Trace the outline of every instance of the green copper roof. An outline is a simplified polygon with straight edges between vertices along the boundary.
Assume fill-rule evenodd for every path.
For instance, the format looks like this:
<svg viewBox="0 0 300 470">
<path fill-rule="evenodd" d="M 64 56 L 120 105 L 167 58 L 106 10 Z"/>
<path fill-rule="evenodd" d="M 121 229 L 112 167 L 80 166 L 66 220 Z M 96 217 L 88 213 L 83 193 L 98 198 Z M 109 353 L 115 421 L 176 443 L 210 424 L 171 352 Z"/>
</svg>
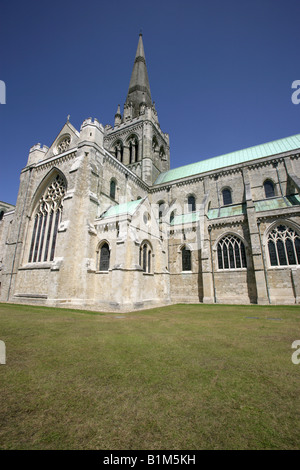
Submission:
<svg viewBox="0 0 300 470">
<path fill-rule="evenodd" d="M 246 213 L 246 204 L 244 203 L 242 204 L 238 204 L 230 206 L 226 206 L 219 208 L 213 209 L 209 209 L 207 215 L 208 219 L 213 219 L 217 218 L 234 216 L 241 215 Z"/>
<path fill-rule="evenodd" d="M 255 207 L 256 211 L 261 211 L 272 210 L 299 205 L 300 205 L 300 196 L 298 195 L 290 195 L 292 196 L 283 197 L 279 197 L 262 200 L 254 202 Z"/>
<path fill-rule="evenodd" d="M 199 219 L 199 212 L 191 212 L 189 213 L 175 216 L 173 220 L 170 225 L 172 226 L 177 225 L 181 225 L 198 221 Z"/>
<path fill-rule="evenodd" d="M 233 165 L 244 163 L 244 162 L 278 154 L 289 151 L 295 150 L 300 148 L 300 134 L 263 144 L 226 154 L 205 160 L 180 167 L 160 174 L 154 184 L 166 183 L 174 180 L 199 174 Z"/>
<path fill-rule="evenodd" d="M 118 205 L 113 206 L 108 209 L 101 217 L 102 219 L 105 218 L 126 214 L 132 215 L 134 213 L 138 206 L 143 200 L 144 199 L 137 199 L 139 200 L 132 201 Z"/>
</svg>

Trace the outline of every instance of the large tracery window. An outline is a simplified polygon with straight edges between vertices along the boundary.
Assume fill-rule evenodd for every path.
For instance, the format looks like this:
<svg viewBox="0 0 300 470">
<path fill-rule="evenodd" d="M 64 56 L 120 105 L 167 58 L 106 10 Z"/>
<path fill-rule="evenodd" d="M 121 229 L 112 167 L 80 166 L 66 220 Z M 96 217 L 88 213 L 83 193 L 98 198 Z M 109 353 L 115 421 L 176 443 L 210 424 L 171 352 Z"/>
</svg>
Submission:
<svg viewBox="0 0 300 470">
<path fill-rule="evenodd" d="M 270 261 L 271 266 L 275 266 L 300 265 L 300 236 L 291 228 L 284 225 L 280 225 L 276 227 L 269 233 L 267 241 Z"/>
<path fill-rule="evenodd" d="M 219 242 L 217 247 L 218 263 L 218 268 L 222 270 L 231 269 L 246 268 L 247 266 L 245 247 L 241 239 L 233 235 L 225 235 Z"/>
<path fill-rule="evenodd" d="M 63 205 L 63 198 L 65 194 L 66 188 L 64 179 L 58 174 L 49 186 L 40 200 L 35 211 L 34 219 L 34 223 L 31 241 L 28 262 L 38 262 L 53 261 L 54 257 L 58 227 L 61 217 Z"/>
</svg>

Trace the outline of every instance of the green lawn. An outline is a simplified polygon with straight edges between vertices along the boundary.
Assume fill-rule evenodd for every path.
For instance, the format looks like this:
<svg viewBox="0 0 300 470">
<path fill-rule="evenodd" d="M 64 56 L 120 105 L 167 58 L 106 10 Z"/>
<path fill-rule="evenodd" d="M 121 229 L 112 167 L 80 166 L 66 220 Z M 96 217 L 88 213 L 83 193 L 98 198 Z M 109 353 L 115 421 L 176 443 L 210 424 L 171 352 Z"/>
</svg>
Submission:
<svg viewBox="0 0 300 470">
<path fill-rule="evenodd" d="M 132 313 L 104 314 L 72 310 L 0 304 L 0 339 L 6 342 L 7 364 L 0 366 L 0 449 L 145 449 L 149 450 L 182 449 L 297 449 L 300 445 L 300 366 L 292 363 L 292 342 L 300 338 L 300 306 L 280 307 L 205 305 L 178 305 Z"/>
</svg>

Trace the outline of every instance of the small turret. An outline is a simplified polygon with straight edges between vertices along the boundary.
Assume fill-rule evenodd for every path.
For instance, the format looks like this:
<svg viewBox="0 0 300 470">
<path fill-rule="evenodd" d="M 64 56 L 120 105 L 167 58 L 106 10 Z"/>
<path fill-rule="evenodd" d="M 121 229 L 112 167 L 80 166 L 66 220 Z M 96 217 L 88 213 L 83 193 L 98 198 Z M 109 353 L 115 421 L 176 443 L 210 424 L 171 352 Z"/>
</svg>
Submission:
<svg viewBox="0 0 300 470">
<path fill-rule="evenodd" d="M 93 122 L 92 118 L 88 118 L 82 123 L 80 131 L 80 140 L 83 141 L 90 141 L 95 142 L 101 147 L 103 147 L 103 141 L 104 129 L 101 123 L 95 118 Z"/>
<path fill-rule="evenodd" d="M 42 147 L 40 143 L 37 144 L 30 148 L 28 159 L 27 166 L 32 165 L 33 165 L 44 159 L 45 155 L 49 149 L 46 145 L 43 146 Z"/>
<path fill-rule="evenodd" d="M 122 116 L 120 110 L 120 103 L 118 106 L 117 113 L 115 115 L 115 119 L 114 126 L 117 126 L 121 124 L 122 122 Z"/>
</svg>

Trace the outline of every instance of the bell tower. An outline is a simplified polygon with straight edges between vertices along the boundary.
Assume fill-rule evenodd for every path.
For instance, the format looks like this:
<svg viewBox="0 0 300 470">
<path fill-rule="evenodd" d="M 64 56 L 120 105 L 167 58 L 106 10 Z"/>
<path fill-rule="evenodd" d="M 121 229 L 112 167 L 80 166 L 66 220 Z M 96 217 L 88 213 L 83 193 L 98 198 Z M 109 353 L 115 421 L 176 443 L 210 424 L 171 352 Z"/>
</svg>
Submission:
<svg viewBox="0 0 300 470">
<path fill-rule="evenodd" d="M 124 104 L 123 114 L 121 113 L 120 106 L 118 105 L 113 127 L 109 125 L 105 126 L 104 146 L 111 154 L 134 172 L 149 185 L 152 185 L 160 173 L 169 170 L 170 162 L 169 135 L 163 132 L 160 127 L 155 104 L 152 100 L 143 43 L 142 33 L 140 33 L 126 100 Z"/>
</svg>

